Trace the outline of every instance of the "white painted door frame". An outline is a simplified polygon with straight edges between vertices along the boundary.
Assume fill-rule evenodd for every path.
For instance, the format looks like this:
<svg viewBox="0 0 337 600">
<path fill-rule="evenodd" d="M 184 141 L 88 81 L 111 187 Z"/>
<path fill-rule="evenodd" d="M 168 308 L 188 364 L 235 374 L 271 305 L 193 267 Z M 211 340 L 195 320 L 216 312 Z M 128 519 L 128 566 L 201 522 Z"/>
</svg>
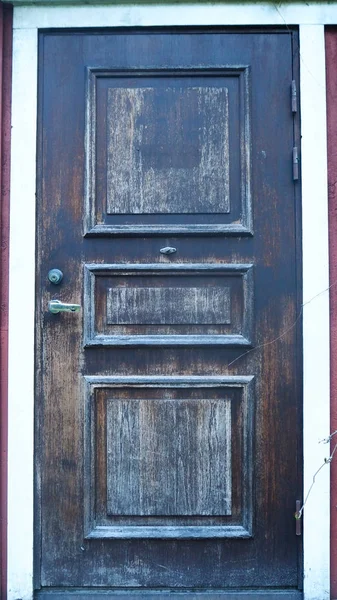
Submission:
<svg viewBox="0 0 337 600">
<path fill-rule="evenodd" d="M 300 37 L 302 161 L 303 282 L 304 420 L 304 492 L 309 489 L 315 472 L 327 456 L 327 446 L 317 443 L 329 433 L 330 388 L 329 383 L 329 300 L 326 125 L 326 105 L 324 24 L 337 24 L 337 5 L 300 3 L 283 5 L 276 4 L 199 4 L 123 6 L 26 6 L 14 8 L 11 198 L 9 350 L 9 450 L 8 517 L 8 600 L 31 600 L 33 591 L 33 458 L 35 243 L 36 128 L 37 105 L 37 41 L 39 28 L 198 25 L 299 25 Z M 304 600 L 326 600 L 330 599 L 329 584 L 329 467 L 321 470 L 304 511 Z"/>
</svg>

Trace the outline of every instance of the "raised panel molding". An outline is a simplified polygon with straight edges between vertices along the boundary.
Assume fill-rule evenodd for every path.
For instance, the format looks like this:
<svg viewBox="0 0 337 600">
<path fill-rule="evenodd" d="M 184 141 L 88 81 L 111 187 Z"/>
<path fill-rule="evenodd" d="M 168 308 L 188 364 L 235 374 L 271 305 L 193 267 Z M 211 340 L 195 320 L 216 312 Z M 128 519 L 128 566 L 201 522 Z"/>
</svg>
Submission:
<svg viewBox="0 0 337 600">
<path fill-rule="evenodd" d="M 252 235 L 251 179 L 250 70 L 248 65 L 220 65 L 215 68 L 201 67 L 185 67 L 174 69 L 112 69 L 87 68 L 87 81 L 85 155 L 86 153 L 84 235 L 136 235 L 207 234 Z M 231 148 L 228 126 L 229 117 L 235 113 L 237 122 L 236 148 Z M 172 112 L 171 124 L 166 134 L 157 139 L 157 131 L 152 131 L 156 119 L 164 128 L 168 117 L 167 110 Z M 97 110 L 106 112 L 106 127 L 102 133 L 97 130 Z M 233 99 L 226 84 L 229 79 L 238 83 Z M 215 110 L 217 118 L 208 123 L 209 116 Z M 104 91 L 99 98 L 100 86 L 104 86 Z M 187 184 L 188 178 L 194 182 L 192 187 Z M 233 178 L 232 166 L 235 170 L 235 182 Z M 210 130 L 218 134 L 209 136 Z M 128 104 L 129 110 L 121 109 Z M 172 215 L 171 221 L 164 218 Z M 206 109 L 210 103 L 212 111 Z"/>
<path fill-rule="evenodd" d="M 265 590 L 261 589 L 249 590 L 203 590 L 199 591 L 194 589 L 181 591 L 176 589 L 164 590 L 141 589 L 128 591 L 115 589 L 105 590 L 89 589 L 79 591 L 79 590 L 68 589 L 60 591 L 44 589 L 36 592 L 36 597 L 40 600 L 68 600 L 68 598 L 75 600 L 105 600 L 110 597 L 116 600 L 125 600 L 126 597 L 133 598 L 139 598 L 149 600 L 158 600 L 158 598 L 165 600 L 180 600 L 184 599 L 203 600 L 282 600 L 303 600 L 303 592 L 298 590 L 290 589 L 273 589 Z"/>
<path fill-rule="evenodd" d="M 140 538 L 194 539 L 203 538 L 246 538 L 252 536 L 253 518 L 253 476 L 254 376 L 129 377 L 114 376 L 86 376 L 84 380 L 85 395 L 85 534 L 87 539 Z"/>
<path fill-rule="evenodd" d="M 252 346 L 254 288 L 253 287 L 253 266 L 249 264 L 172 264 L 156 263 L 152 264 L 86 264 L 84 268 L 84 345 L 89 346 L 220 345 L 233 346 Z"/>
</svg>

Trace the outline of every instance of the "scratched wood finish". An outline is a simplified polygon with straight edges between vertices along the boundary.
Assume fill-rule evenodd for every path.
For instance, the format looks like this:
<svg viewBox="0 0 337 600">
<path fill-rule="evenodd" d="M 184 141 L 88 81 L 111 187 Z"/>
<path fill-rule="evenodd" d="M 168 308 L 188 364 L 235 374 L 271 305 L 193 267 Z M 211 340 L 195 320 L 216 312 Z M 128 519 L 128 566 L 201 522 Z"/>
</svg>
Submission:
<svg viewBox="0 0 337 600">
<path fill-rule="evenodd" d="M 292 146 L 300 148 L 299 117 L 291 112 L 291 81 L 298 78 L 297 33 L 289 28 L 259 31 L 204 28 L 184 29 L 133 28 L 110 31 L 41 31 L 39 42 L 39 99 L 36 358 L 37 362 L 36 425 L 36 534 L 35 581 L 43 596 L 62 593 L 95 597 L 95 593 L 138 594 L 232 597 L 248 592 L 252 598 L 275 594 L 296 598 L 301 582 L 301 541 L 296 534 L 294 515 L 295 501 L 301 497 L 301 322 L 292 327 L 301 309 L 299 182 L 292 181 Z M 134 290 L 198 289 L 201 295 L 190 323 L 180 323 L 187 315 L 177 303 L 175 320 L 171 302 L 166 318 L 177 323 L 144 323 L 158 303 L 156 299 L 132 312 L 144 316 L 141 323 L 108 324 L 108 290 Z M 131 122 L 122 110 L 120 123 L 132 123 L 138 132 L 133 139 L 123 128 L 121 138 L 130 140 L 130 165 L 137 165 L 134 144 L 141 130 L 141 120 L 150 127 L 141 135 L 142 177 L 148 171 L 161 188 L 157 203 L 151 189 L 142 205 L 140 191 L 146 189 L 134 172 L 135 212 L 116 212 L 130 209 L 131 195 L 116 189 L 111 164 L 123 172 L 120 158 L 112 153 L 116 105 L 144 94 L 143 109 Z M 208 290 L 229 290 L 230 302 L 224 299 L 221 316 L 230 316 L 230 323 L 207 323 L 211 299 Z M 50 298 L 82 304 L 81 313 L 52 315 L 46 309 Z M 201 158 L 203 149 L 214 169 L 208 189 L 197 169 L 207 169 Z M 59 287 L 51 284 L 46 277 L 50 268 L 60 268 L 65 275 Z M 174 198 L 166 195 L 165 171 L 169 182 L 182 169 Z M 159 251 L 166 246 L 176 247 L 176 253 L 166 257 Z M 211 105 L 207 114 L 197 106 L 200 98 Z M 150 459 L 151 443 L 161 455 Z M 123 498 L 130 477 L 133 487 Z M 141 472 L 133 465 L 143 459 Z M 206 297 L 202 321 L 199 310 Z M 183 182 L 188 172 L 193 184 Z M 212 131 L 198 130 L 211 124 Z M 211 142 L 216 156 L 206 147 Z"/>
<path fill-rule="evenodd" d="M 194 87 L 172 87 L 172 79 L 158 89 L 144 87 L 108 89 L 107 188 L 107 214 L 120 213 L 142 214 L 173 213 L 229 213 L 229 158 L 228 135 L 228 92 L 226 88 Z"/>
<path fill-rule="evenodd" d="M 207 399 L 189 400 L 146 399 L 142 400 L 112 400 L 108 402 L 107 415 L 107 506 L 108 514 L 141 515 L 226 515 L 231 513 L 231 413 L 229 400 L 216 401 Z"/>
<path fill-rule="evenodd" d="M 148 288 L 124 288 L 108 289 L 107 298 L 107 324 L 225 324 L 230 324 L 230 290 L 226 288 L 174 288 L 170 287 L 160 288 L 146 287 Z"/>
</svg>

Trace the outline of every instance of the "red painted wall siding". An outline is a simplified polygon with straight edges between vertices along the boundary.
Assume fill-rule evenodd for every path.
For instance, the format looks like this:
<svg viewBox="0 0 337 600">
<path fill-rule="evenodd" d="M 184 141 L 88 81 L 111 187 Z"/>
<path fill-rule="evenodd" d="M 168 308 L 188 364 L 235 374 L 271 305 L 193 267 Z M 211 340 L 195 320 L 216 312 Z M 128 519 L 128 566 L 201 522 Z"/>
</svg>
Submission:
<svg viewBox="0 0 337 600">
<path fill-rule="evenodd" d="M 328 148 L 328 175 L 329 197 L 329 237 L 330 259 L 330 284 L 337 283 L 337 27 L 326 29 L 325 39 L 326 45 L 327 106 Z M 330 310 L 331 344 L 331 431 L 335 431 L 337 427 L 337 285 L 330 288 Z M 331 462 L 331 598 L 337 598 L 337 460 Z"/>
<path fill-rule="evenodd" d="M 5 600 L 7 595 L 6 590 L 7 571 L 6 566 L 7 548 L 7 404 L 8 328 L 8 270 L 9 248 L 9 198 L 10 176 L 10 148 L 11 126 L 11 82 L 12 60 L 12 7 L 8 5 L 0 5 L 0 12 L 0 239 L 1 243 L 0 274 L 0 332 L 1 336 L 0 353 L 0 488 L 0 540 L 1 544 L 0 565 L 0 581 L 1 599 Z"/>
</svg>

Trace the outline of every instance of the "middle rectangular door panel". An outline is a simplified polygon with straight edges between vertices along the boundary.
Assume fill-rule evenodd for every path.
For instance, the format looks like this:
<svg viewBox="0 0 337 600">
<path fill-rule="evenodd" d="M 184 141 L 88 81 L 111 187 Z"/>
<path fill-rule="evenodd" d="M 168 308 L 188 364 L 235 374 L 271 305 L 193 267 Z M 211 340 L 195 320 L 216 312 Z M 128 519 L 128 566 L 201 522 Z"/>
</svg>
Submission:
<svg viewBox="0 0 337 600">
<path fill-rule="evenodd" d="M 85 317 L 85 340 L 87 346 L 103 345 L 107 346 L 124 345 L 204 345 L 249 346 L 251 342 L 254 294 L 253 285 L 253 267 L 249 264 L 156 264 L 112 265 L 95 263 L 85 265 L 85 292 L 88 305 Z"/>
</svg>

